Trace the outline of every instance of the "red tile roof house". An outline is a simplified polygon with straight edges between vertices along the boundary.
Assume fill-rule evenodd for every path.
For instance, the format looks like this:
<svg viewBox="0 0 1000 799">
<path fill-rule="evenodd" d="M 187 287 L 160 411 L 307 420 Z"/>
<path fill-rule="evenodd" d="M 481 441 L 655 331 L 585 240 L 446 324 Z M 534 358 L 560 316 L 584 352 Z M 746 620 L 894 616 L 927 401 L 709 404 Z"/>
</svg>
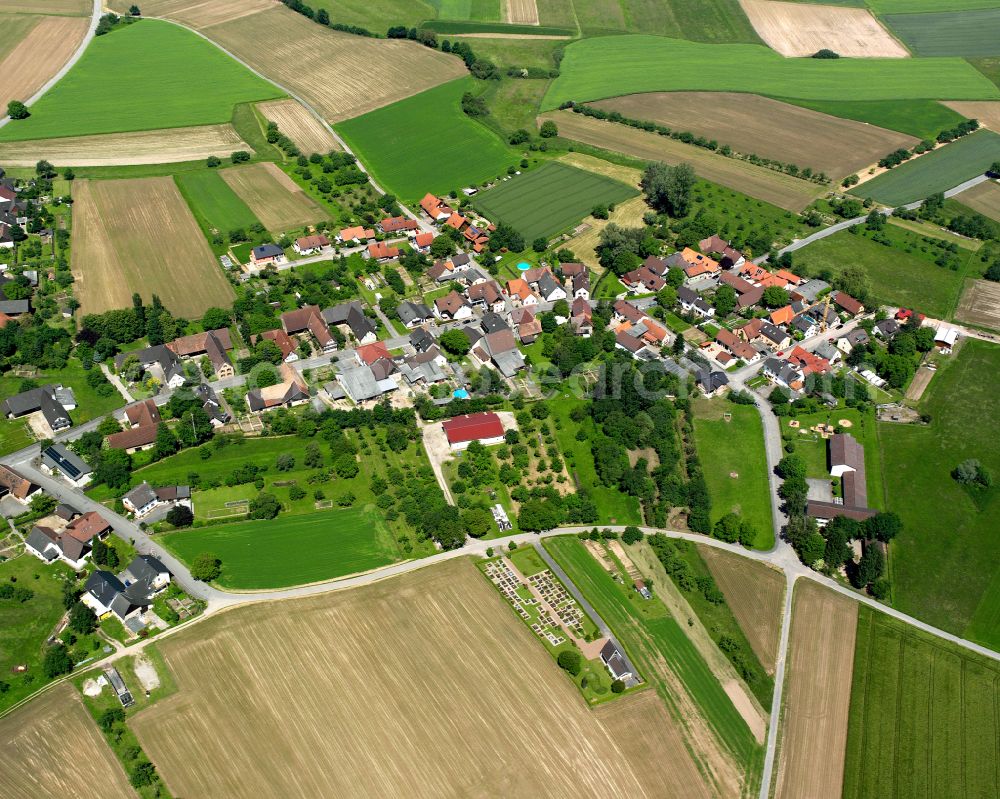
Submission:
<svg viewBox="0 0 1000 799">
<path fill-rule="evenodd" d="M 511 323 L 516 330 L 520 341 L 527 345 L 533 343 L 542 331 L 541 323 L 529 308 L 516 308 L 511 311 L 510 318 Z"/>
<path fill-rule="evenodd" d="M 469 301 L 475 306 L 483 306 L 497 312 L 501 312 L 505 309 L 506 305 L 504 297 L 498 284 L 493 279 L 485 282 L 473 284 L 466 291 Z"/>
<path fill-rule="evenodd" d="M 789 354 L 788 361 L 798 366 L 804 377 L 810 374 L 824 374 L 830 371 L 831 367 L 829 361 L 806 350 L 800 346 L 796 346 Z"/>
<path fill-rule="evenodd" d="M 344 228 L 337 234 L 336 239 L 343 243 L 356 243 L 366 242 L 370 239 L 375 238 L 375 231 L 372 229 L 367 229 L 362 226 L 353 226 L 355 227 Z"/>
<path fill-rule="evenodd" d="M 220 328 L 215 330 L 194 334 L 177 339 L 165 345 L 181 358 L 190 358 L 206 354 L 211 363 L 217 380 L 235 376 L 235 371 L 227 352 L 233 348 L 228 328 Z"/>
<path fill-rule="evenodd" d="M 297 355 L 295 342 L 281 329 L 264 331 L 258 336 L 251 336 L 251 344 L 256 344 L 258 340 L 263 339 L 273 341 L 277 344 L 282 353 L 284 362 L 291 362 L 299 359 Z"/>
<path fill-rule="evenodd" d="M 421 253 L 428 253 L 433 242 L 435 237 L 433 233 L 427 232 L 420 232 L 414 238 L 414 245 L 416 250 Z"/>
<path fill-rule="evenodd" d="M 716 341 L 734 356 L 743 360 L 747 363 L 752 363 L 760 359 L 761 356 L 759 352 L 732 332 L 723 328 L 719 330 L 715 337 Z"/>
<path fill-rule="evenodd" d="M 646 266 L 643 266 L 638 269 L 624 274 L 621 278 L 621 282 L 629 289 L 636 292 L 642 291 L 653 292 L 657 292 L 666 285 L 665 280 Z"/>
<path fill-rule="evenodd" d="M 35 485 L 29 480 L 13 469 L 7 466 L 0 465 L 0 498 L 9 495 L 23 504 L 27 504 L 34 493 L 40 490 L 40 486 Z"/>
<path fill-rule="evenodd" d="M 311 305 L 295 310 L 284 313 L 280 316 L 284 332 L 288 334 L 299 334 L 307 331 L 312 334 L 325 353 L 336 349 L 336 343 L 322 317 L 319 307 L 315 305 Z"/>
<path fill-rule="evenodd" d="M 391 360 L 392 356 L 388 348 L 384 342 L 379 341 L 361 346 L 356 349 L 355 354 L 360 364 L 370 366 L 378 360 L 383 358 Z"/>
<path fill-rule="evenodd" d="M 441 199 L 432 194 L 428 193 L 421 201 L 421 208 L 435 223 L 446 220 L 455 212 Z"/>
<path fill-rule="evenodd" d="M 504 439 L 504 428 L 501 420 L 496 413 L 488 412 L 463 415 L 444 421 L 442 427 L 451 448 L 455 450 L 465 449 L 473 441 L 477 441 L 486 446 L 502 443 Z"/>
<path fill-rule="evenodd" d="M 125 417 L 131 428 L 124 431 L 112 434 L 107 437 L 108 448 L 123 450 L 129 454 L 152 448 L 155 444 L 158 429 L 161 422 L 161 414 L 152 398 L 129 406 L 125 410 Z"/>
<path fill-rule="evenodd" d="M 391 246 L 383 242 L 370 242 L 367 246 L 366 254 L 368 258 L 376 260 L 378 262 L 386 262 L 398 258 L 401 252 L 399 248 Z"/>
<path fill-rule="evenodd" d="M 324 235 L 318 234 L 297 238 L 293 244 L 294 251 L 300 255 L 308 255 L 318 253 L 330 247 L 329 239 Z"/>
<path fill-rule="evenodd" d="M 378 230 L 386 234 L 415 231 L 419 229 L 419 224 L 414 220 L 403 216 L 384 218 L 377 225 Z"/>
<path fill-rule="evenodd" d="M 838 291 L 833 299 L 836 304 L 845 311 L 853 316 L 860 314 L 864 311 L 864 306 L 858 301 L 844 292 Z"/>
</svg>

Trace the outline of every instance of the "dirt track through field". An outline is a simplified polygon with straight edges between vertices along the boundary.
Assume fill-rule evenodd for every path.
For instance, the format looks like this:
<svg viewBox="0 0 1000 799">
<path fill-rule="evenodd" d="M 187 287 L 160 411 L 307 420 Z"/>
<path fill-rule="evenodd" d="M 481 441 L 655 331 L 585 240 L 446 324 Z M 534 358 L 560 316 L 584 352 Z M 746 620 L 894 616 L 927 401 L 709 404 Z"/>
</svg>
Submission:
<svg viewBox="0 0 1000 799">
<path fill-rule="evenodd" d="M 536 0 L 506 0 L 506 21 L 511 24 L 534 25 L 539 25 L 539 18 Z"/>
<path fill-rule="evenodd" d="M 45 159 L 57 166 L 98 167 L 109 166 L 172 163 L 205 159 L 210 155 L 225 156 L 236 150 L 252 150 L 229 124 L 101 135 L 0 143 L 0 163 L 10 166 L 32 166 L 40 159 Z"/>
<path fill-rule="evenodd" d="M 960 114 L 971 119 L 976 119 L 984 126 L 1000 134 L 1000 101 L 947 101 L 942 103 Z"/>
<path fill-rule="evenodd" d="M 257 108 L 268 121 L 276 123 L 282 133 L 288 136 L 303 153 L 307 154 L 328 152 L 341 149 L 335 138 L 302 104 L 292 98 L 258 103 Z"/>
<path fill-rule="evenodd" d="M 839 118 L 757 95 L 737 93 L 699 92 L 659 92 L 623 96 L 593 103 L 596 108 L 619 112 L 626 117 L 656 122 L 677 131 L 687 131 L 730 146 L 736 151 L 790 163 L 838 178 L 857 172 L 895 149 L 913 147 L 919 140 L 905 134 L 854 121 Z"/>
<path fill-rule="evenodd" d="M 234 293 L 171 176 L 123 180 L 75 181 L 73 188 L 74 203 L 71 264 L 82 315 L 130 306 L 132 294 L 138 291 L 148 304 L 156 293 L 172 313 L 186 318 L 199 317 L 211 306 L 226 307 L 231 303 Z"/>
<path fill-rule="evenodd" d="M 845 57 L 872 58 L 905 58 L 910 54 L 867 9 L 766 0 L 740 0 L 743 9 L 760 38 L 773 49 L 786 57 L 810 56 L 822 49 L 829 49 Z"/>
<path fill-rule="evenodd" d="M 776 656 L 780 637 L 785 587 L 785 581 L 780 572 L 764 564 L 749 560 L 713 547 L 699 545 L 698 549 L 756 655 L 769 674 L 774 675 Z"/>
<path fill-rule="evenodd" d="M 8 799 L 38 799 L 42 797 L 65 797 L 75 799 L 111 799 L 135 797 L 123 770 L 72 686 L 64 683 L 0 720 L 0 795 Z"/>
<path fill-rule="evenodd" d="M 327 218 L 326 213 L 286 174 L 270 161 L 222 170 L 220 175 L 250 208 L 268 230 L 278 233 L 312 224 Z"/>
<path fill-rule="evenodd" d="M 49 16 L 43 18 L 32 28 L 21 42 L 11 50 L 0 64 L 0 108 L 5 109 L 10 100 L 27 100 L 63 67 L 73 54 L 88 30 L 89 20 L 83 17 L 59 16 Z"/>
<path fill-rule="evenodd" d="M 591 711 L 542 646 L 471 563 L 463 558 L 354 590 L 314 598 L 235 609 L 164 641 L 160 647 L 180 690 L 134 718 L 133 728 L 175 796 L 245 797 L 248 784 L 257 797 L 320 796 L 359 797 L 378 796 L 436 797 L 539 796 L 562 798 L 691 796 L 700 779 L 684 750 L 664 745 L 674 724 L 656 698 L 628 697 L 631 707 Z"/>
<path fill-rule="evenodd" d="M 995 330 L 1000 330 L 1000 283 L 984 280 L 969 280 L 962 295 L 955 317 L 958 321 Z"/>
<path fill-rule="evenodd" d="M 799 580 L 794 590 L 785 703 L 782 720 L 780 761 L 777 774 L 776 799 L 841 799 L 857 622 L 857 603 L 808 580 Z"/>
<path fill-rule="evenodd" d="M 1000 182 L 987 181 L 963 192 L 953 198 L 957 201 L 1000 223 Z"/>
<path fill-rule="evenodd" d="M 922 366 L 916 372 L 905 394 L 905 399 L 910 401 L 917 402 L 921 399 L 935 373 L 935 371 Z"/>
</svg>

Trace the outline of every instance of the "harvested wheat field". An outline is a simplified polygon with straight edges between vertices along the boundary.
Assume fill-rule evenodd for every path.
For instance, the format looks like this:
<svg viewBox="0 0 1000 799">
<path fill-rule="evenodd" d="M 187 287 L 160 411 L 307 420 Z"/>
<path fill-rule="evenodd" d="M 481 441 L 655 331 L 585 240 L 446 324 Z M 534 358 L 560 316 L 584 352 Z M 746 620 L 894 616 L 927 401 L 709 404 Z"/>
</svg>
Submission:
<svg viewBox="0 0 1000 799">
<path fill-rule="evenodd" d="M 531 25 L 539 25 L 539 18 L 536 0 L 505 0 L 506 10 L 505 17 L 505 21 L 512 24 Z"/>
<path fill-rule="evenodd" d="M 774 674 L 776 657 L 780 639 L 786 581 L 782 573 L 763 563 L 758 562 L 709 546 L 699 546 L 698 549 L 756 655 L 769 674 Z"/>
<path fill-rule="evenodd" d="M 780 761 L 777 768 L 776 799 L 799 799 L 803 797 L 841 797 L 852 681 L 857 620 L 857 603 L 807 579 L 800 579 L 794 588 L 785 700 L 782 719 Z"/>
<path fill-rule="evenodd" d="M 956 320 L 977 326 L 1000 330 L 1000 283 L 984 280 L 968 280 L 955 314 Z"/>
<path fill-rule="evenodd" d="M 986 181 L 955 196 L 955 200 L 996 221 L 1000 222 L 1000 183 L 993 181 Z"/>
<path fill-rule="evenodd" d="M 177 21 L 196 29 L 201 29 L 213 25 L 251 15 L 257 12 L 277 7 L 277 0 L 144 0 L 141 9 L 144 17 L 160 17 Z M 114 0 L 107 5 L 120 13 L 126 13 L 133 0 Z"/>
<path fill-rule="evenodd" d="M 456 559 L 368 586 L 312 598 L 235 609 L 163 641 L 160 647 L 180 691 L 135 716 L 132 726 L 174 796 L 245 797 L 251 785 L 255 796 L 424 797 L 546 796 L 551 798 L 688 796 L 699 779 L 685 750 L 670 750 L 651 738 L 674 724 L 658 702 L 634 705 L 636 716 L 591 711 L 532 634 L 468 559 Z"/>
<path fill-rule="evenodd" d="M 256 108 L 269 121 L 277 124 L 280 131 L 289 137 L 302 152 L 307 154 L 328 152 L 342 149 L 332 134 L 300 103 L 292 98 L 259 103 Z"/>
<path fill-rule="evenodd" d="M 696 92 L 658 92 L 623 96 L 591 103 L 596 107 L 608 111 L 616 111 L 629 118 L 653 121 L 679 131 L 686 131 L 728 145 L 736 151 L 795 164 L 838 178 L 857 172 L 895 149 L 913 147 L 918 141 L 915 137 L 863 123 L 839 118 L 757 95 L 740 93 Z"/>
<path fill-rule="evenodd" d="M 613 163 L 604 159 L 578 152 L 569 152 L 562 156 L 558 160 L 581 169 L 608 177 L 631 186 L 639 188 L 642 175 L 642 171 L 635 168 Z"/>
<path fill-rule="evenodd" d="M 596 147 L 624 153 L 643 160 L 662 161 L 674 165 L 681 163 L 691 163 L 699 177 L 728 187 L 791 211 L 800 211 L 822 193 L 823 188 L 818 184 L 713 152 L 656 134 L 578 114 L 568 110 L 544 114 L 539 120 L 552 119 L 557 123 L 561 137 L 582 142 Z"/>
<path fill-rule="evenodd" d="M 596 251 L 601 233 L 607 225 L 613 223 L 623 227 L 641 227 L 644 214 L 650 209 L 642 197 L 636 197 L 616 206 L 607 220 L 599 220 L 589 216 L 583 223 L 587 228 L 561 245 L 574 253 L 580 261 L 598 272 L 605 271 L 599 263 Z"/>
<path fill-rule="evenodd" d="M 89 20 L 83 17 L 65 16 L 47 16 L 42 18 L 8 54 L 0 64 L 0 108 L 5 108 L 10 100 L 26 100 L 31 97 L 66 64 L 84 37 L 88 28 Z"/>
<path fill-rule="evenodd" d="M 30 13 L 66 16 L 85 16 L 90 14 L 92 4 L 86 0 L 0 0 L 0 13 Z"/>
<path fill-rule="evenodd" d="M 303 98 L 329 122 L 341 121 L 365 113 L 466 74 L 462 60 L 409 41 L 366 38 L 338 32 L 322 26 L 282 6 L 206 28 L 203 33 L 262 74 Z"/>
<path fill-rule="evenodd" d="M 866 9 L 827 5 L 819 5 L 773 0 L 740 0 L 743 9 L 760 38 L 775 51 L 787 57 L 810 56 L 822 49 L 829 49 L 845 57 L 870 58 L 904 58 L 909 56 L 907 49 Z"/>
<path fill-rule="evenodd" d="M 295 182 L 276 165 L 270 161 L 222 170 L 220 174 L 226 182 L 247 205 L 268 230 L 277 233 L 285 232 L 321 221 L 328 218 L 326 212 L 303 191 Z"/>
<path fill-rule="evenodd" d="M 76 799 L 112 799 L 116 797 L 136 797 L 121 766 L 106 743 L 75 690 L 67 683 L 42 695 L 0 720 L 0 795 L 8 799 L 38 799 L 42 797 L 72 797 Z"/>
<path fill-rule="evenodd" d="M 0 162 L 10 166 L 32 166 L 40 159 L 45 159 L 58 166 L 94 167 L 170 163 L 200 160 L 212 155 L 225 156 L 236 150 L 253 150 L 240 137 L 230 124 L 63 138 L 34 141 L 0 142 Z"/>
<path fill-rule="evenodd" d="M 1000 134 L 1000 101 L 948 101 L 943 104 L 965 117 L 978 120 L 984 126 Z"/>
<path fill-rule="evenodd" d="M 174 315 L 188 318 L 201 316 L 209 307 L 227 307 L 235 295 L 171 176 L 136 179 L 95 181 L 76 180 L 73 190 L 74 200 L 71 265 L 82 314 L 129 306 L 133 292 L 139 292 L 147 303 L 156 293 Z"/>
</svg>

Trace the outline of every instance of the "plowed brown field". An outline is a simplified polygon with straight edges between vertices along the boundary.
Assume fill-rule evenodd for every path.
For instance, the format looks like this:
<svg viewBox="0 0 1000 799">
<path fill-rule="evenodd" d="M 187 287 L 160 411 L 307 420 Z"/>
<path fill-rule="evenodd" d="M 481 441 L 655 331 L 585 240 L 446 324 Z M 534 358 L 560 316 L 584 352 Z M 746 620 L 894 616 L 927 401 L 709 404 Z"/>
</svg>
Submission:
<svg viewBox="0 0 1000 799">
<path fill-rule="evenodd" d="M 980 213 L 1000 223 L 1000 183 L 987 181 L 957 195 L 954 199 Z"/>
<path fill-rule="evenodd" d="M 245 797 L 249 785 L 256 797 L 322 796 L 353 797 L 389 796 L 430 797 L 544 796 L 553 799 L 684 796 L 689 792 L 673 762 L 688 755 L 663 746 L 655 739 L 675 724 L 651 691 L 629 707 L 592 712 L 534 637 L 469 561 L 461 558 L 361 588 L 318 597 L 235 609 L 163 641 L 160 647 L 180 691 L 135 716 L 131 726 L 175 796 Z"/>
<path fill-rule="evenodd" d="M 74 53 L 87 31 L 89 22 L 87 18 L 68 16 L 47 16 L 42 18 L 8 54 L 0 64 L 0 108 L 5 109 L 10 100 L 27 100 L 63 67 Z"/>
<path fill-rule="evenodd" d="M 326 212 L 317 204 L 287 175 L 270 161 L 222 170 L 220 175 L 250 208 L 265 227 L 272 232 L 279 233 L 309 225 L 327 218 Z"/>
<path fill-rule="evenodd" d="M 341 149 L 335 138 L 329 132 L 302 104 L 293 99 L 286 99 L 259 103 L 256 107 L 266 119 L 277 124 L 280 131 L 289 137 L 304 154 L 323 153 Z"/>
</svg>

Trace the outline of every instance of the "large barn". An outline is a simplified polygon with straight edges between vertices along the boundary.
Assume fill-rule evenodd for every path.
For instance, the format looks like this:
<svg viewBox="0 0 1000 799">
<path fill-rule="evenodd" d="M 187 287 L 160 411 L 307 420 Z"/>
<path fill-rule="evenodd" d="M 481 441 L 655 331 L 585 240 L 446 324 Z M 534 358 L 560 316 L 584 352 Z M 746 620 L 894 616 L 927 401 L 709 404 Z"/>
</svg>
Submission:
<svg viewBox="0 0 1000 799">
<path fill-rule="evenodd" d="M 502 422 L 496 413 L 488 412 L 469 414 L 455 417 L 444 422 L 442 426 L 452 449 L 464 449 L 473 441 L 477 441 L 484 445 L 488 445 L 500 443 L 504 440 L 504 430 Z"/>
</svg>

